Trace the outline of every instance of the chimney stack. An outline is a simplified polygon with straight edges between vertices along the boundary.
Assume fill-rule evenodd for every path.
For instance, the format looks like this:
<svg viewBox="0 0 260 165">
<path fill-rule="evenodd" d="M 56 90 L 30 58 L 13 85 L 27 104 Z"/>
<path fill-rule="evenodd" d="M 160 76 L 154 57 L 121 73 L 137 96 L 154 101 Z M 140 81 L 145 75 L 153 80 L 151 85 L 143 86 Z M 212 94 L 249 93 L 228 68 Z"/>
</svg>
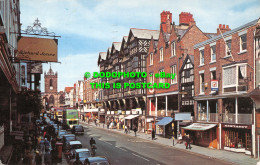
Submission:
<svg viewBox="0 0 260 165">
<path fill-rule="evenodd" d="M 219 36 L 220 33 L 220 29 L 222 34 L 226 32 L 231 30 L 229 27 L 229 25 L 221 24 L 219 24 L 219 28 L 217 28 L 217 33 Z"/>
<path fill-rule="evenodd" d="M 181 12 L 181 14 L 179 14 L 179 25 L 186 25 L 191 26 L 196 24 L 196 22 L 195 22 L 192 14 L 188 12 Z"/>
<path fill-rule="evenodd" d="M 171 31 L 172 14 L 172 13 L 169 12 L 171 11 L 163 11 L 161 14 L 161 27 L 160 27 L 163 32 L 165 32 L 170 33 Z"/>
</svg>

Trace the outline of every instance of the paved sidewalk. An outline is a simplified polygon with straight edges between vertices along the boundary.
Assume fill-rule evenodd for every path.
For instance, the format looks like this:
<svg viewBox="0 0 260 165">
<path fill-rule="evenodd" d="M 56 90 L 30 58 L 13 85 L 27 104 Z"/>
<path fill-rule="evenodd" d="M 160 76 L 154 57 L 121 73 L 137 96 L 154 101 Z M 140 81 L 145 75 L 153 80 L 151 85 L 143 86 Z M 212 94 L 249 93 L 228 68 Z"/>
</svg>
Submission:
<svg viewBox="0 0 260 165">
<path fill-rule="evenodd" d="M 151 135 L 152 134 L 148 134 L 146 135 L 145 133 L 137 132 L 137 137 L 143 139 L 147 140 L 152 141 L 156 143 L 179 149 L 183 151 L 190 152 L 194 154 L 197 154 L 223 160 L 229 162 L 236 164 L 245 165 L 256 165 L 258 161 L 258 160 L 251 157 L 242 153 L 236 153 L 223 150 L 212 149 L 204 147 L 193 145 L 191 145 L 192 149 L 188 151 L 184 145 L 185 144 L 175 144 L 173 147 L 173 143 L 172 139 L 162 138 L 164 137 L 156 136 L 156 140 L 152 140 Z M 104 128 L 103 128 L 103 124 L 100 125 L 100 127 L 94 125 L 94 123 L 86 124 L 88 123 L 81 122 L 81 124 L 88 125 L 102 129 L 105 129 L 106 129 L 106 124 Z M 125 134 L 122 128 L 121 130 L 115 129 L 110 129 L 108 130 L 120 133 Z M 131 129 L 129 136 L 135 136 L 133 131 Z"/>
</svg>

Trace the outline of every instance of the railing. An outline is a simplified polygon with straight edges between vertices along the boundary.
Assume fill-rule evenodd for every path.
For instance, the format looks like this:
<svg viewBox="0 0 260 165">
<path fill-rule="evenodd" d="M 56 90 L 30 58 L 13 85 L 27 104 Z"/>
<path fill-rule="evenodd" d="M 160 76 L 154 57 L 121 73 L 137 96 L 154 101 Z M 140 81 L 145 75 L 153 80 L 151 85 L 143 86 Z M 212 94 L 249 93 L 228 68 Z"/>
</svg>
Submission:
<svg viewBox="0 0 260 165">
<path fill-rule="evenodd" d="M 237 117 L 237 123 L 240 124 L 252 124 L 252 114 L 238 114 Z M 234 114 L 223 114 L 222 122 L 223 121 L 225 123 L 236 123 L 236 115 Z"/>
<path fill-rule="evenodd" d="M 208 121 L 211 122 L 218 122 L 218 114 L 216 113 L 209 113 L 208 116 Z M 207 113 L 199 113 L 198 116 L 198 121 L 207 121 Z"/>
</svg>

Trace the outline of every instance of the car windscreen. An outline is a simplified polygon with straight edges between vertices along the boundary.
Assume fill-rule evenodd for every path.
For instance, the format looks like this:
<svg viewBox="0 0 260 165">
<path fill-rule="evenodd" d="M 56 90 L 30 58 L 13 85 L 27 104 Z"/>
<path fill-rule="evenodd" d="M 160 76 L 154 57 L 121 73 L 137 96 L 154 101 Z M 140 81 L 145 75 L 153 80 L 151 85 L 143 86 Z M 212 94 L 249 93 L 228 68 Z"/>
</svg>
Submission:
<svg viewBox="0 0 260 165">
<path fill-rule="evenodd" d="M 75 130 L 78 131 L 82 131 L 83 129 L 83 127 L 75 127 Z"/>
<path fill-rule="evenodd" d="M 61 131 L 63 132 L 59 132 L 59 135 L 63 135 L 67 133 L 64 131 L 65 132 Z"/>
<path fill-rule="evenodd" d="M 75 136 L 70 136 L 66 137 L 67 142 L 68 141 L 71 141 L 76 140 Z"/>
<path fill-rule="evenodd" d="M 92 162 L 94 163 L 90 163 L 90 165 L 109 165 L 108 162 Z"/>
<path fill-rule="evenodd" d="M 85 151 L 83 152 L 79 152 L 79 157 L 82 158 L 90 157 L 90 152 L 89 151 Z"/>
<path fill-rule="evenodd" d="M 71 147 L 69 148 L 74 149 L 78 149 L 82 148 L 82 145 L 80 144 L 74 144 L 76 145 L 71 145 Z"/>
</svg>

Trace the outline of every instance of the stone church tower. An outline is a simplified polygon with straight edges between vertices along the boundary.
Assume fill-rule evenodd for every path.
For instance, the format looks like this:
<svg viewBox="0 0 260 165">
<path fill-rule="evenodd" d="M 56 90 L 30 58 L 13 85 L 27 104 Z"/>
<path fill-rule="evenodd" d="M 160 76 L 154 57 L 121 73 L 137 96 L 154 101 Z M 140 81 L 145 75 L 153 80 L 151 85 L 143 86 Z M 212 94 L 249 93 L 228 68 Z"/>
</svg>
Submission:
<svg viewBox="0 0 260 165">
<path fill-rule="evenodd" d="M 55 92 L 56 94 L 57 90 L 57 87 L 58 83 L 57 85 L 58 76 L 57 71 L 55 74 L 53 71 L 51 68 L 51 66 L 49 70 L 46 75 L 46 73 L 44 73 L 45 85 L 45 93 L 50 93 Z"/>
<path fill-rule="evenodd" d="M 51 67 L 50 67 L 48 72 L 46 73 L 45 71 L 44 76 L 45 86 L 45 90 L 44 94 L 45 104 L 47 107 L 48 108 L 55 107 L 59 107 L 64 106 L 65 102 L 64 97 L 64 92 L 62 91 L 58 92 L 58 72 L 54 73 Z"/>
</svg>

